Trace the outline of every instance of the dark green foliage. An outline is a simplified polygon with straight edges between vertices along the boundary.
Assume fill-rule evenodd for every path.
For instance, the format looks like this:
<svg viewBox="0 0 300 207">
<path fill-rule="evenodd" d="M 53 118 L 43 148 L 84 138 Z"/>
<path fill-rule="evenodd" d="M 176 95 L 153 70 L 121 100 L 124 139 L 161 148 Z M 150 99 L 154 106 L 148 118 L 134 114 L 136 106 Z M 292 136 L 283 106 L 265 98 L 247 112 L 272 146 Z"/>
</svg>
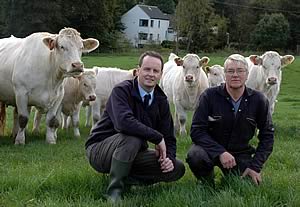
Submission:
<svg viewBox="0 0 300 207">
<path fill-rule="evenodd" d="M 227 39 L 223 37 L 226 36 L 226 19 L 219 16 L 214 13 L 213 5 L 211 4 L 209 0 L 188 0 L 184 1 L 179 1 L 176 10 L 176 23 L 178 31 L 180 37 L 187 37 L 187 46 L 186 50 L 196 53 L 202 50 L 206 51 L 224 46 L 224 42 Z"/>
<path fill-rule="evenodd" d="M 143 2 L 147 5 L 157 6 L 163 13 L 172 14 L 175 12 L 175 2 L 172 0 L 146 0 Z"/>
<path fill-rule="evenodd" d="M 285 17 L 281 14 L 272 14 L 270 15 L 266 14 L 258 23 L 255 28 L 255 30 L 252 37 L 253 39 L 253 44 L 254 44 L 259 48 L 257 49 L 267 50 L 271 50 L 283 48 L 287 45 L 288 40 L 290 36 L 290 33 L 289 24 Z"/>
</svg>

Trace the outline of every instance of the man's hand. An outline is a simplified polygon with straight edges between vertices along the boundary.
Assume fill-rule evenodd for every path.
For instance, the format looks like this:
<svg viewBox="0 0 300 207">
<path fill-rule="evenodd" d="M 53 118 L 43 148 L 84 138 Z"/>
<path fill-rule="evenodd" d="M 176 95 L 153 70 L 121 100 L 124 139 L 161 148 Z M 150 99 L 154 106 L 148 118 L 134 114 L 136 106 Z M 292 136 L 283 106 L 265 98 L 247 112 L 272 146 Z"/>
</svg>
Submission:
<svg viewBox="0 0 300 207">
<path fill-rule="evenodd" d="M 173 162 L 168 158 L 166 156 L 166 147 L 164 139 L 162 139 L 162 140 L 159 144 L 155 146 L 156 154 L 157 157 L 159 157 L 158 162 L 160 163 L 162 172 L 164 173 L 172 171 L 174 168 Z"/>
<path fill-rule="evenodd" d="M 164 139 L 162 139 L 162 140 L 159 144 L 155 146 L 156 154 L 156 156 L 159 156 L 159 160 L 157 161 L 161 162 L 165 160 L 166 156 L 166 147 Z"/>
<path fill-rule="evenodd" d="M 236 162 L 234 157 L 228 152 L 226 152 L 222 153 L 219 157 L 220 161 L 222 165 L 225 169 L 230 169 L 234 167 L 235 165 L 236 167 Z"/>
<path fill-rule="evenodd" d="M 259 185 L 262 181 L 261 174 L 249 168 L 246 168 L 246 169 L 243 173 L 241 177 L 243 178 L 247 176 L 251 177 L 252 181 L 257 185 Z"/>
<path fill-rule="evenodd" d="M 171 161 L 168 157 L 166 158 L 162 161 L 160 163 L 162 172 L 164 173 L 171 172 L 174 168 L 174 166 L 172 160 Z"/>
</svg>

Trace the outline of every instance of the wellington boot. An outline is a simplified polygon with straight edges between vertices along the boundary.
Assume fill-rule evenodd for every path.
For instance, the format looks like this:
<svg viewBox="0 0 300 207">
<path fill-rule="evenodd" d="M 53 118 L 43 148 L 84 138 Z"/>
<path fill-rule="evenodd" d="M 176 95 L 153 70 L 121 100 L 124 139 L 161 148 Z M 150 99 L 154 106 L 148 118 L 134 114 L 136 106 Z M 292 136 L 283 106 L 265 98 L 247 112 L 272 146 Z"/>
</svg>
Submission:
<svg viewBox="0 0 300 207">
<path fill-rule="evenodd" d="M 121 197 L 124 190 L 125 185 L 124 181 L 125 179 L 129 174 L 132 164 L 132 162 L 125 162 L 112 158 L 112 160 L 110 172 L 110 181 L 109 185 L 107 189 L 107 195 L 109 200 L 113 203 L 115 203 L 121 200 Z"/>
</svg>

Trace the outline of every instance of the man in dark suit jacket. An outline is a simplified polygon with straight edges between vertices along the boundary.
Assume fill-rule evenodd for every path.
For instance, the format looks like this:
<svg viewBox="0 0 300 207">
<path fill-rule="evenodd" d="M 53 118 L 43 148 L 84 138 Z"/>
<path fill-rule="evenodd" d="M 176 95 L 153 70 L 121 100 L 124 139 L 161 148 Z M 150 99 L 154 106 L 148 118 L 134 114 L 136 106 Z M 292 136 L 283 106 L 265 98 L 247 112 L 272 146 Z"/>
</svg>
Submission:
<svg viewBox="0 0 300 207">
<path fill-rule="evenodd" d="M 163 181 L 168 182 L 177 180 L 184 175 L 185 168 L 182 162 L 176 158 L 176 139 L 174 134 L 173 121 L 171 115 L 168 101 L 166 96 L 157 84 L 162 75 L 163 63 L 162 57 L 157 52 L 148 51 L 141 55 L 137 72 L 137 77 L 132 80 L 127 80 L 115 86 L 106 105 L 106 109 L 101 119 L 93 129 L 86 143 L 87 156 L 92 167 L 99 172 L 110 174 L 110 182 L 107 191 L 108 198 L 114 202 L 120 200 L 125 184 L 151 184 Z M 149 141 L 155 145 L 155 150 L 149 149 L 147 142 Z"/>
</svg>

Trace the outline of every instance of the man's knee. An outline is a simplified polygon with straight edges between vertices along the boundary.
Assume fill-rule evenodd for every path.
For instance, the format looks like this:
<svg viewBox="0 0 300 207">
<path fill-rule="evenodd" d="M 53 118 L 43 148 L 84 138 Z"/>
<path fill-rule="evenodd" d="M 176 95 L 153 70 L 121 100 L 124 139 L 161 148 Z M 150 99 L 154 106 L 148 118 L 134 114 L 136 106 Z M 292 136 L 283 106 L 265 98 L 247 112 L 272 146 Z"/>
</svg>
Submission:
<svg viewBox="0 0 300 207">
<path fill-rule="evenodd" d="M 195 145 L 193 145 L 189 151 L 187 155 L 186 161 L 188 164 L 190 168 L 195 175 L 196 177 L 203 176 L 210 174 L 213 170 L 214 166 L 214 164 L 210 157 L 209 157 L 207 153 L 202 147 Z"/>
<path fill-rule="evenodd" d="M 197 166 L 202 163 L 209 161 L 209 159 L 208 155 L 205 150 L 201 147 L 196 145 L 193 145 L 188 152 L 186 160 L 190 167 L 191 166 Z"/>
<path fill-rule="evenodd" d="M 114 158 L 125 161 L 133 161 L 140 149 L 142 145 L 143 141 L 143 140 L 137 137 L 121 134 L 120 133 L 120 138 L 121 140 L 113 155 Z"/>
<path fill-rule="evenodd" d="M 176 159 L 176 161 L 174 171 L 174 175 L 175 173 L 174 177 L 174 181 L 177 180 L 179 180 L 185 173 L 185 167 L 182 161 Z"/>
</svg>

